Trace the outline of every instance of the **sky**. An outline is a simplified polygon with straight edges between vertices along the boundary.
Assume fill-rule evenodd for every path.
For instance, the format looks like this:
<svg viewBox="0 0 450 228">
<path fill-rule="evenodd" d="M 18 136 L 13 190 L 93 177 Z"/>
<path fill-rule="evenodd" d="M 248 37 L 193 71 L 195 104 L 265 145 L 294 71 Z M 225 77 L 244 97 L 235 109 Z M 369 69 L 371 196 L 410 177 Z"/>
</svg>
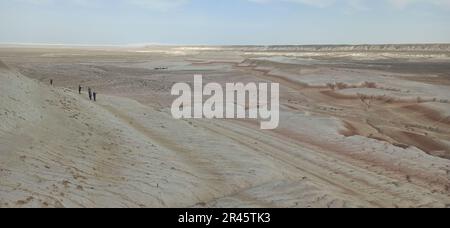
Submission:
<svg viewBox="0 0 450 228">
<path fill-rule="evenodd" d="M 397 43 L 450 43 L 450 0 L 294 0 L 0 0 L 0 43 L 92 44 L 114 45 L 135 44 L 225 45 L 292 45 L 315 44 L 374 44 Z"/>
</svg>

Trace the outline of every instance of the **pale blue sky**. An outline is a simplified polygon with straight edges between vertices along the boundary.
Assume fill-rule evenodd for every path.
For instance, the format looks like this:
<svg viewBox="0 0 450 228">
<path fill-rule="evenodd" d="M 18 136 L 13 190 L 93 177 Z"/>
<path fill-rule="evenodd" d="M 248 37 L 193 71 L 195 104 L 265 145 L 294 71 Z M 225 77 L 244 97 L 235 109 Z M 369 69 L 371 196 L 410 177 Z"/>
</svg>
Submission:
<svg viewBox="0 0 450 228">
<path fill-rule="evenodd" d="M 145 43 L 178 44 L 208 44 L 212 45 L 229 44 L 349 44 L 376 43 L 450 43 L 450 0 L 283 0 L 0 0 L 0 43 L 56 43 L 79 44 L 122 44 Z"/>
</svg>

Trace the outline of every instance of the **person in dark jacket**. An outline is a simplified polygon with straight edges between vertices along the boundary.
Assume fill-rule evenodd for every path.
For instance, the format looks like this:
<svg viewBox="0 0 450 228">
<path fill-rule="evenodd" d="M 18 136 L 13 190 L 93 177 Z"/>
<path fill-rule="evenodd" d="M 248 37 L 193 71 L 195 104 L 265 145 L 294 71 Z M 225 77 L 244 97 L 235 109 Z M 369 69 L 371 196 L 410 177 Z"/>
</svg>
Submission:
<svg viewBox="0 0 450 228">
<path fill-rule="evenodd" d="M 53 85 L 53 79 L 50 79 L 50 85 Z"/>
<path fill-rule="evenodd" d="M 97 93 L 95 92 L 93 92 L 93 99 L 95 103 L 97 97 Z"/>
<path fill-rule="evenodd" d="M 88 88 L 89 99 L 92 100 L 92 92 L 91 88 Z"/>
<path fill-rule="evenodd" d="M 81 84 L 80 86 L 79 84 L 78 91 L 79 89 L 79 94 L 81 94 L 82 88 Z"/>
</svg>

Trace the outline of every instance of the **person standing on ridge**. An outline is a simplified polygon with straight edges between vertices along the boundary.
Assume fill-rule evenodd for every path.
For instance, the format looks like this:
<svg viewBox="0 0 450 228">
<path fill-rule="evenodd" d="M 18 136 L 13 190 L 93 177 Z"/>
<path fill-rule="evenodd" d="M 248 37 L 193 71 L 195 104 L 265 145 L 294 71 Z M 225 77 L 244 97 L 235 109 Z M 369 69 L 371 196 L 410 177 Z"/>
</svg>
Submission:
<svg viewBox="0 0 450 228">
<path fill-rule="evenodd" d="M 89 99 L 92 100 L 92 92 L 91 88 L 88 88 Z"/>
<path fill-rule="evenodd" d="M 79 84 L 78 91 L 79 89 L 79 94 L 81 94 L 82 88 L 81 84 L 80 86 Z"/>
<path fill-rule="evenodd" d="M 96 102 L 96 98 L 97 94 L 96 92 L 93 92 L 93 98 L 94 102 Z"/>
<path fill-rule="evenodd" d="M 53 79 L 50 79 L 50 85 L 53 85 Z"/>
</svg>

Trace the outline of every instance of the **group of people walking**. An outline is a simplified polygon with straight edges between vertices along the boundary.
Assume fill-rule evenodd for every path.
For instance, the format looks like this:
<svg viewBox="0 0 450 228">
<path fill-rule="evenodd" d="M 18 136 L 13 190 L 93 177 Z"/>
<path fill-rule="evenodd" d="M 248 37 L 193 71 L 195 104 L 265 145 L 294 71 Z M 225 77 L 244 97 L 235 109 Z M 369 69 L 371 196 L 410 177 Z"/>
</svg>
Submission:
<svg viewBox="0 0 450 228">
<path fill-rule="evenodd" d="M 89 99 L 94 101 L 94 103 L 97 99 L 97 92 L 93 91 L 92 89 L 88 87 L 88 93 Z M 83 93 L 82 92 L 82 88 L 83 88 L 80 84 L 79 87 L 79 94 Z"/>
<path fill-rule="evenodd" d="M 95 102 L 97 99 L 97 92 L 93 91 L 89 86 L 88 88 L 88 95 L 90 100 Z M 79 94 L 82 94 L 82 90 L 83 88 L 80 84 L 78 88 Z M 52 87 L 54 83 L 53 79 L 50 79 L 50 84 Z"/>
</svg>

